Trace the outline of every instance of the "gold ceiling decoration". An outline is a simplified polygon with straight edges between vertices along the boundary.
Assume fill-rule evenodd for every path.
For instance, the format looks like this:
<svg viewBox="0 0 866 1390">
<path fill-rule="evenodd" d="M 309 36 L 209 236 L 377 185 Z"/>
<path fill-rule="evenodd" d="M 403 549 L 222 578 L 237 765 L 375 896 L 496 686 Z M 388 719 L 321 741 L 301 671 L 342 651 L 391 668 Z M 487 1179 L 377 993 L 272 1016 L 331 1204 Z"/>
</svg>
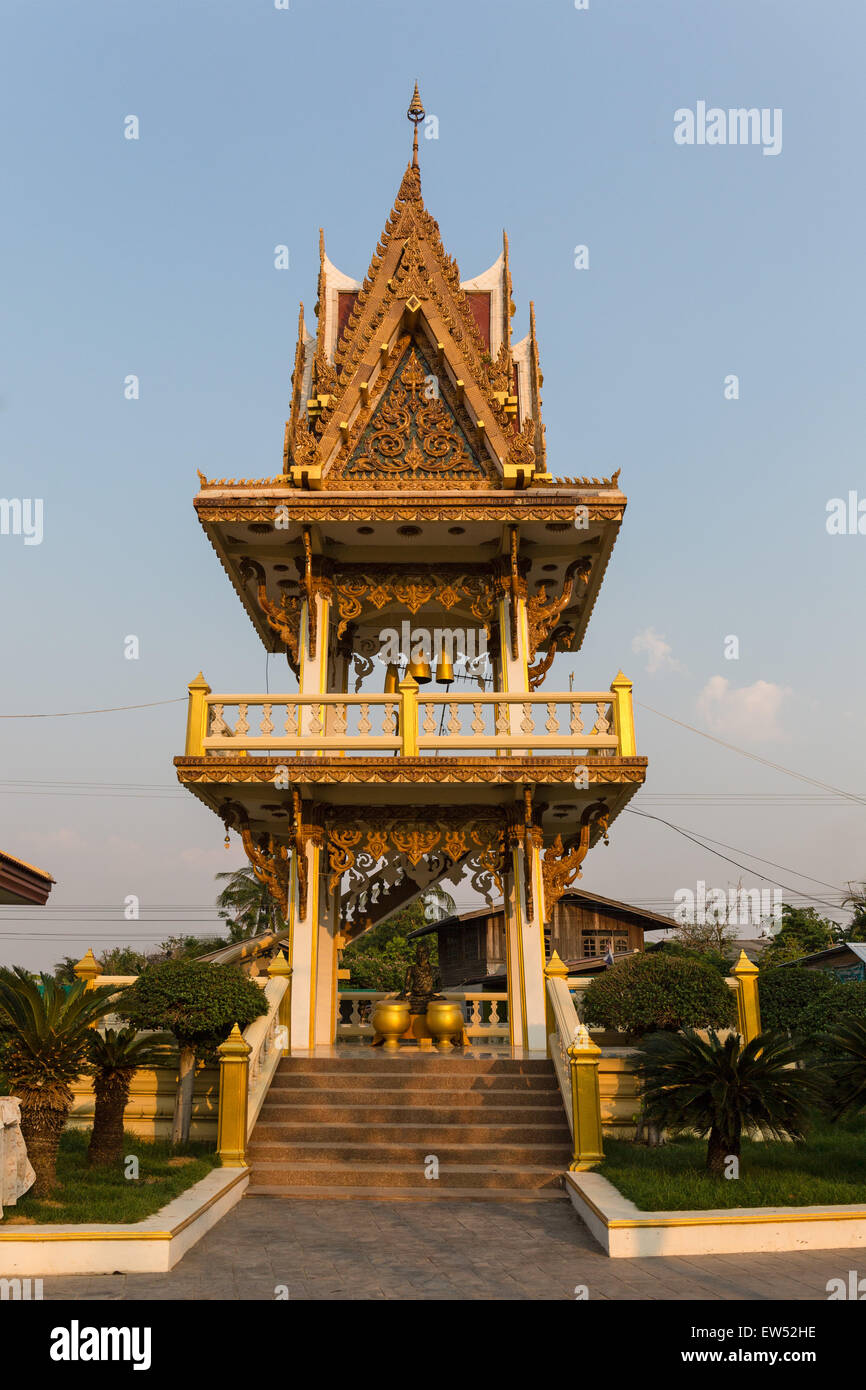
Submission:
<svg viewBox="0 0 866 1390">
<path fill-rule="evenodd" d="M 419 564 L 410 567 L 382 564 L 352 563 L 334 567 L 333 583 L 339 618 L 337 637 L 341 637 L 350 622 L 360 617 L 366 607 L 380 610 L 393 601 L 415 614 L 425 605 L 435 602 L 447 611 L 459 605 L 468 609 L 490 636 L 495 617 L 496 578 L 492 565 L 459 566 Z"/>
<path fill-rule="evenodd" d="M 346 808 L 327 810 L 324 815 L 330 866 L 329 892 L 334 892 L 344 874 L 355 872 L 368 877 L 375 875 L 382 860 L 395 852 L 404 857 L 414 869 L 430 856 L 437 856 L 452 866 L 468 856 L 475 860 L 476 872 L 489 876 L 501 894 L 506 820 L 501 809 L 481 806 L 433 807 L 416 812 L 408 811 L 403 813 L 371 811 L 359 815 Z"/>
</svg>

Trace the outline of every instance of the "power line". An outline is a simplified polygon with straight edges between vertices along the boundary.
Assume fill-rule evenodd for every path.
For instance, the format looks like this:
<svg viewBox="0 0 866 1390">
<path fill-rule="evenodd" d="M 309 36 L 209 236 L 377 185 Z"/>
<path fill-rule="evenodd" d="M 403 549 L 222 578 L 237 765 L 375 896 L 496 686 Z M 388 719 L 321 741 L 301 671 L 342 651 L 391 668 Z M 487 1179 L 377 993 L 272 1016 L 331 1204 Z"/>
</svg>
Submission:
<svg viewBox="0 0 866 1390">
<path fill-rule="evenodd" d="M 173 699 L 114 707 L 71 711 L 43 713 L 9 714 L 0 714 L 0 719 L 26 719 L 68 717 L 76 717 L 84 715 L 105 714 L 103 713 L 133 710 L 186 702 L 186 697 L 177 697 Z"/>
<path fill-rule="evenodd" d="M 855 802 L 866 805 L 866 799 L 795 771 L 716 737 L 689 724 L 652 708 L 636 700 L 639 707 L 697 735 L 779 772 L 796 779 Z"/>
<path fill-rule="evenodd" d="M 755 873 L 754 869 L 714 850 L 693 835 L 681 828 L 676 826 L 660 817 L 626 807 L 626 811 L 645 818 L 655 820 L 687 838 L 704 850 L 724 860 L 749 873 Z M 768 881 L 790 893 L 804 896 L 798 891 L 766 874 L 759 873 L 758 876 Z M 817 896 L 810 898 L 810 901 L 818 903 L 823 906 L 835 909 L 839 908 L 841 904 L 827 902 Z M 737 852 L 749 855 L 748 851 L 739 850 Z M 785 870 L 797 874 L 797 870 Z M 833 891 L 841 892 L 839 889 Z"/>
</svg>

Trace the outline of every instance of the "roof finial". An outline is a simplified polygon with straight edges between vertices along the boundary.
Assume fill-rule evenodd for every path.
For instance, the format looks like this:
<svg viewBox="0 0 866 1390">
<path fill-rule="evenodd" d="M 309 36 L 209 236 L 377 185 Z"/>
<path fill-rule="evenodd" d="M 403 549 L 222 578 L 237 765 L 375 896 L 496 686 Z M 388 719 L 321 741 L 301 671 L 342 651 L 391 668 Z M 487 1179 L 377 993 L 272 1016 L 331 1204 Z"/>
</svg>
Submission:
<svg viewBox="0 0 866 1390">
<path fill-rule="evenodd" d="M 417 80 L 416 80 L 412 99 L 407 112 L 407 118 L 414 124 L 412 166 L 418 169 L 418 125 L 425 117 L 425 112 L 420 97 Z"/>
</svg>

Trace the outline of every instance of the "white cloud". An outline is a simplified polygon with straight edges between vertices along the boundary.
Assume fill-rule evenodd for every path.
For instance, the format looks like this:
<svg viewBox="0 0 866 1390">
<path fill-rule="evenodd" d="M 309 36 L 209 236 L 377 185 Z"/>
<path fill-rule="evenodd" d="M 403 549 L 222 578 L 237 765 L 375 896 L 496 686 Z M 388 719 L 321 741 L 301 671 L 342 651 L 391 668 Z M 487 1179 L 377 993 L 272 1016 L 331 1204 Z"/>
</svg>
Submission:
<svg viewBox="0 0 866 1390">
<path fill-rule="evenodd" d="M 672 648 L 662 635 L 656 633 L 652 627 L 648 627 L 633 638 L 631 646 L 634 653 L 647 652 L 647 672 L 654 674 L 664 669 L 682 671 L 683 667 L 679 661 L 672 658 Z"/>
<path fill-rule="evenodd" d="M 41 852 L 55 852 L 61 850 L 70 850 L 76 852 L 88 851 L 93 848 L 91 843 L 75 829 L 67 827 L 59 827 L 52 830 L 31 832 L 28 836 L 28 844 Z"/>
<path fill-rule="evenodd" d="M 760 680 L 748 687 L 734 688 L 726 678 L 718 675 L 710 678 L 698 697 L 697 706 L 711 732 L 754 742 L 780 739 L 783 732 L 778 721 L 784 700 L 791 694 L 791 688 Z"/>
</svg>

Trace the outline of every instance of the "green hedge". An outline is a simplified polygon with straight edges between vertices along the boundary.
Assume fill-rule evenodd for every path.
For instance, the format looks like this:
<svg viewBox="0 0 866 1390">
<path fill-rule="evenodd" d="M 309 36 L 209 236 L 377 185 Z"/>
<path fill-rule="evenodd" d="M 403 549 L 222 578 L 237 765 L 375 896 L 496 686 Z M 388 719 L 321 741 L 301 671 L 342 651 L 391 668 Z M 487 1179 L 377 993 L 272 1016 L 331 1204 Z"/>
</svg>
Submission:
<svg viewBox="0 0 866 1390">
<path fill-rule="evenodd" d="M 758 977 L 759 999 L 762 1028 L 782 1030 L 812 1035 L 831 1030 L 836 1024 L 854 1018 L 866 1020 L 866 982 L 841 981 L 829 972 L 798 967 L 768 967 L 761 970 Z"/>
<path fill-rule="evenodd" d="M 734 994 L 716 968 L 697 959 L 662 952 L 636 954 L 614 965 L 592 981 L 584 996 L 584 1019 L 585 1023 L 638 1034 L 656 1030 L 676 1031 L 687 1026 L 702 1028 L 736 1026 L 736 1006 Z"/>
</svg>

